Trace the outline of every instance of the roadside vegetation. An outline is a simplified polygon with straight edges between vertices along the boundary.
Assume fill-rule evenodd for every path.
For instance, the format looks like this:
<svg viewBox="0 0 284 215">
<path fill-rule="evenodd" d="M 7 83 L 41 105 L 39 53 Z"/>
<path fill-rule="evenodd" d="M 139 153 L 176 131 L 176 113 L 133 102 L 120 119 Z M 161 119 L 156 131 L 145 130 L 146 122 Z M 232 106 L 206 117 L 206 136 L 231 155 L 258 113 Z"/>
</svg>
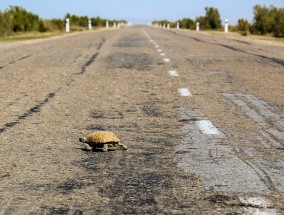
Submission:
<svg viewBox="0 0 284 215">
<path fill-rule="evenodd" d="M 82 31 L 88 29 L 88 20 L 91 19 L 93 28 L 105 27 L 107 20 L 110 26 L 112 26 L 114 22 L 120 22 L 127 23 L 123 20 L 110 20 L 102 19 L 99 17 L 94 18 L 90 18 L 86 16 L 79 16 L 70 14 L 66 14 L 63 19 L 42 19 L 37 15 L 30 12 L 18 6 L 11 6 L 4 11 L 0 11 L 0 41 L 7 40 L 21 40 L 35 38 L 42 38 L 50 36 L 59 34 L 65 32 L 65 22 L 66 18 L 70 18 L 71 31 Z"/>
<path fill-rule="evenodd" d="M 278 38 L 284 38 L 284 8 L 277 8 L 273 6 L 268 7 L 259 5 L 255 5 L 253 9 L 254 17 L 253 21 L 249 22 L 248 20 L 240 18 L 235 26 L 230 25 L 230 31 L 239 32 L 243 37 L 249 34 L 256 35 L 269 35 Z M 187 29 L 196 30 L 196 23 L 199 23 L 200 27 L 200 30 L 217 30 L 223 31 L 224 27 L 223 27 L 219 12 L 217 8 L 211 7 L 205 7 L 205 16 L 199 16 L 194 19 L 186 18 L 172 22 L 165 20 L 153 21 L 152 24 L 155 25 L 165 26 L 169 23 L 171 27 L 176 27 L 178 22 L 181 29 Z"/>
</svg>

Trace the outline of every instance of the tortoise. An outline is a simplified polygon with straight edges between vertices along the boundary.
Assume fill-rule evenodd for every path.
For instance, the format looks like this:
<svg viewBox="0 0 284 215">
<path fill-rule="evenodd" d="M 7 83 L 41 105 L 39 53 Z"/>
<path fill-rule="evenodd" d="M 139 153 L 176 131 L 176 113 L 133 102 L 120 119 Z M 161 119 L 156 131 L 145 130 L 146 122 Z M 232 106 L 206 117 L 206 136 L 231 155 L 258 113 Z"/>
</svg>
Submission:
<svg viewBox="0 0 284 215">
<path fill-rule="evenodd" d="M 79 138 L 79 141 L 86 144 L 86 147 L 92 147 L 93 149 L 98 148 L 102 148 L 102 151 L 106 152 L 106 151 L 110 150 L 114 150 L 119 146 L 126 150 L 127 148 L 127 146 L 125 144 L 121 143 L 117 136 L 112 132 L 108 131 L 95 131 L 87 136 L 87 138 Z"/>
</svg>

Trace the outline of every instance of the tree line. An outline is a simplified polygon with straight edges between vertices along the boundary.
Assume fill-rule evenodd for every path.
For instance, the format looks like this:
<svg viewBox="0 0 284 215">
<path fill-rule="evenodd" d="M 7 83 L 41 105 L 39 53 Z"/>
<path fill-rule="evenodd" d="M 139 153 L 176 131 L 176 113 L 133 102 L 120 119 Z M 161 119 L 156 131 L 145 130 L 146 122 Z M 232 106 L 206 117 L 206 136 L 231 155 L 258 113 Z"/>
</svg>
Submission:
<svg viewBox="0 0 284 215">
<path fill-rule="evenodd" d="M 277 8 L 273 6 L 268 7 L 259 5 L 255 5 L 253 8 L 253 12 L 254 16 L 252 23 L 245 19 L 240 18 L 236 26 L 230 26 L 230 31 L 237 31 L 242 33 L 242 35 L 246 35 L 249 33 L 259 35 L 263 35 L 270 34 L 276 37 L 284 37 L 284 8 Z M 167 21 L 169 20 L 161 20 L 152 22 L 153 25 L 159 25 L 163 26 L 168 24 L 172 27 L 176 27 L 179 22 L 179 27 L 183 29 L 187 29 L 196 30 L 196 24 L 199 23 L 201 30 L 223 30 L 223 26 L 218 9 L 211 7 L 205 7 L 205 16 L 199 16 L 194 20 L 189 18 L 185 18 L 172 22 Z"/>
<path fill-rule="evenodd" d="M 213 7 L 205 7 L 205 12 L 206 12 L 205 16 L 199 16 L 194 20 L 193 20 L 189 18 L 184 18 L 180 20 L 178 20 L 174 22 L 170 22 L 167 20 L 153 21 L 152 24 L 155 25 L 159 25 L 163 26 L 168 24 L 172 27 L 176 27 L 178 22 L 179 23 L 179 27 L 183 29 L 188 29 L 192 30 L 196 29 L 196 24 L 199 23 L 200 29 L 203 30 L 219 30 L 223 28 L 222 23 L 218 9 L 217 9 Z"/>
<path fill-rule="evenodd" d="M 105 27 L 107 21 L 109 24 L 109 26 L 113 26 L 114 23 L 122 23 L 126 24 L 128 22 L 124 20 L 111 20 L 103 19 L 99 17 L 95 17 L 90 18 L 86 16 L 81 16 L 73 15 L 69 13 L 67 13 L 64 18 L 65 21 L 67 17 L 68 18 L 70 19 L 71 26 L 76 29 L 76 28 L 80 27 L 82 31 L 82 28 L 87 28 L 88 26 L 88 21 L 91 20 L 92 26 L 95 27 Z"/>
<path fill-rule="evenodd" d="M 0 36 L 7 36 L 12 35 L 16 33 L 23 32 L 36 32 L 59 31 L 65 31 L 65 22 L 66 18 L 70 19 L 71 26 L 71 30 L 85 30 L 88 26 L 88 20 L 92 20 L 92 27 L 105 27 L 107 20 L 105 19 L 101 19 L 100 17 L 90 18 L 86 16 L 82 16 L 72 15 L 68 13 L 63 19 L 42 19 L 37 15 L 30 12 L 21 7 L 17 6 L 11 6 L 2 12 L 0 10 Z M 121 22 L 126 23 L 126 20 L 108 20 L 110 27 L 115 22 Z"/>
</svg>

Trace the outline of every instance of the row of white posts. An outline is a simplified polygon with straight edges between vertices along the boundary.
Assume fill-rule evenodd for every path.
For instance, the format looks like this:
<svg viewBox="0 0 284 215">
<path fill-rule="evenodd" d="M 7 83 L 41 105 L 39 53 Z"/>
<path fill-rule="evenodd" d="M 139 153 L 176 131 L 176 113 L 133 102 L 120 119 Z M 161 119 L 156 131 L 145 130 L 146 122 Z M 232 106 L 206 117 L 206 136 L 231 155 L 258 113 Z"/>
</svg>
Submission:
<svg viewBox="0 0 284 215">
<path fill-rule="evenodd" d="M 227 33 L 229 32 L 229 23 L 227 18 L 225 21 L 225 23 L 224 32 Z M 168 28 L 166 29 L 170 29 L 170 24 L 168 23 L 166 28 L 166 26 L 165 22 L 162 26 L 160 23 L 159 27 L 161 27 L 165 29 Z M 196 24 L 196 31 L 200 31 L 200 24 L 198 21 Z M 180 27 L 180 25 L 178 21 L 177 24 L 176 28 L 179 29 Z"/>
<path fill-rule="evenodd" d="M 113 28 L 120 28 L 125 26 L 125 23 L 121 22 L 118 23 L 114 22 L 113 24 Z M 66 20 L 66 31 L 67 33 L 70 32 L 70 20 L 68 17 Z M 91 30 L 92 30 L 92 24 L 90 19 L 88 22 L 88 29 Z M 110 28 L 108 20 L 106 23 L 106 27 L 107 29 Z"/>
</svg>

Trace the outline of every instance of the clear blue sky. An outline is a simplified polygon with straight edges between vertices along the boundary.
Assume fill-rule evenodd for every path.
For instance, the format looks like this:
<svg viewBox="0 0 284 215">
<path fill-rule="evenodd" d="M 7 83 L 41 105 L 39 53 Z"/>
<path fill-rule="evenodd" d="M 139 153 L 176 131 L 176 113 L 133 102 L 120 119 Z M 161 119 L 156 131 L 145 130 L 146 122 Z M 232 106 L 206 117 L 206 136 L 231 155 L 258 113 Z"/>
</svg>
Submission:
<svg viewBox="0 0 284 215">
<path fill-rule="evenodd" d="M 170 21 L 175 21 L 182 18 L 189 18 L 194 19 L 198 16 L 206 14 L 204 9 L 206 6 L 215 7 L 219 10 L 222 20 L 228 18 L 231 24 L 236 24 L 239 18 L 245 18 L 252 22 L 253 16 L 253 6 L 259 4 L 268 6 L 272 5 L 276 7 L 284 7 L 284 0 L 175 0 L 177 1 L 171 0 L 44 0 L 0 0 L 0 11 L 4 10 L 11 5 L 15 5 L 20 6 L 31 12 L 38 14 L 42 18 L 63 18 L 66 13 L 75 14 L 80 16 L 86 15 L 89 17 L 93 17 L 100 16 L 101 18 L 112 19 L 124 19 L 133 23 L 134 24 L 147 24 L 154 20 L 168 19 Z"/>
</svg>

